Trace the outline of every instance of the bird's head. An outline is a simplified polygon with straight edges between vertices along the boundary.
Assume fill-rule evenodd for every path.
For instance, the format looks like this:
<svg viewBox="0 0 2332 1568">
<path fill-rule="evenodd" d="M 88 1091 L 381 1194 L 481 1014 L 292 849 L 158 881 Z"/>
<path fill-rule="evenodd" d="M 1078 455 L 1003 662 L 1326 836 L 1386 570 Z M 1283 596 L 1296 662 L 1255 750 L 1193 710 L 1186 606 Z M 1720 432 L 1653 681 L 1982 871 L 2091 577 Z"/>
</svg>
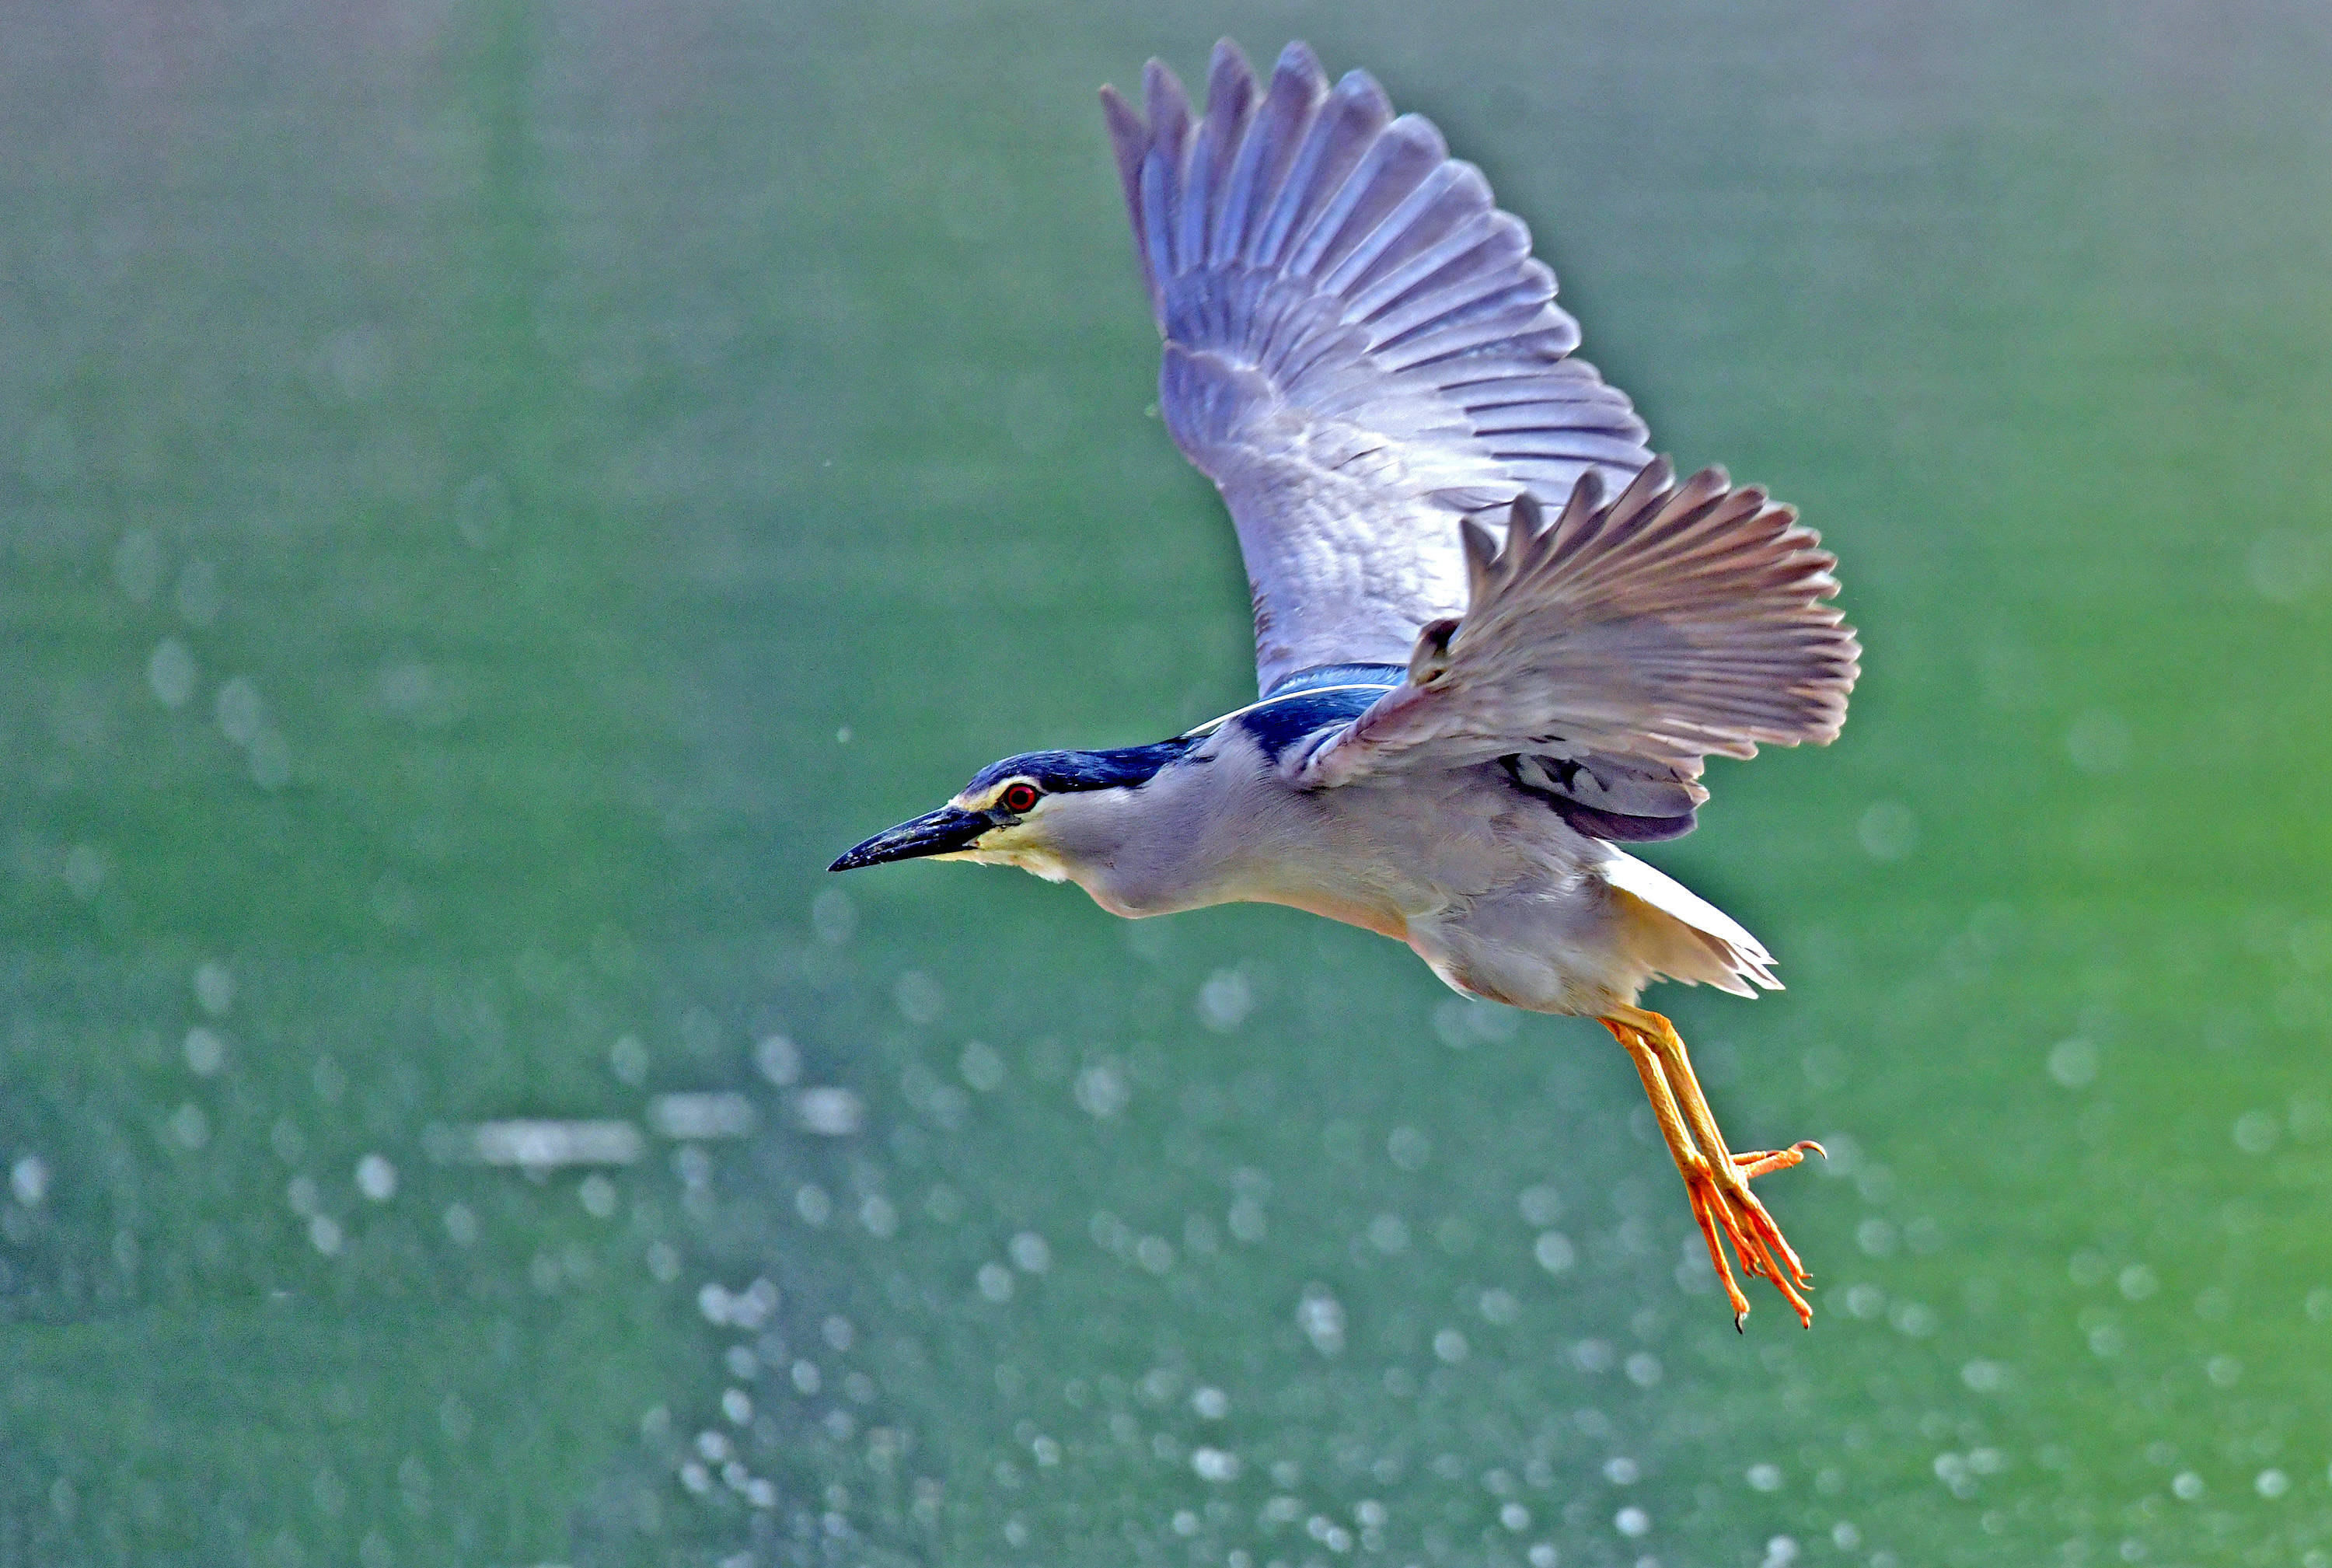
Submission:
<svg viewBox="0 0 2332 1568">
<path fill-rule="evenodd" d="M 1107 862 L 1143 816 L 1140 795 L 1160 772 L 1188 756 L 1199 741 L 1186 738 L 1145 746 L 1094 751 L 1037 751 L 1006 758 L 980 770 L 948 804 L 876 836 L 844 853 L 829 868 L 837 872 L 909 858 L 952 859 L 1016 865 L 1051 881 L 1086 879 L 1080 873 Z"/>
</svg>

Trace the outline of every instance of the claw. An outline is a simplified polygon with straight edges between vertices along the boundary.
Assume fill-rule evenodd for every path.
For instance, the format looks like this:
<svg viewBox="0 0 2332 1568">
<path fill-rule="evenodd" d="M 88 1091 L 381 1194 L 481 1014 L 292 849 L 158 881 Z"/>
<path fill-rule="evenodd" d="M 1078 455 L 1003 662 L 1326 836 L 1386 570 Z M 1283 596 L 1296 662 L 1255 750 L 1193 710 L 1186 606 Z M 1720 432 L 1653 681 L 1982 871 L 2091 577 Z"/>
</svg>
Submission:
<svg viewBox="0 0 2332 1568">
<path fill-rule="evenodd" d="M 1786 1150 L 1758 1152 L 1734 1154 L 1730 1158 L 1744 1178 L 1754 1178 L 1800 1164 L 1808 1149 L 1828 1160 L 1826 1150 L 1816 1140 L 1802 1140 Z"/>
</svg>

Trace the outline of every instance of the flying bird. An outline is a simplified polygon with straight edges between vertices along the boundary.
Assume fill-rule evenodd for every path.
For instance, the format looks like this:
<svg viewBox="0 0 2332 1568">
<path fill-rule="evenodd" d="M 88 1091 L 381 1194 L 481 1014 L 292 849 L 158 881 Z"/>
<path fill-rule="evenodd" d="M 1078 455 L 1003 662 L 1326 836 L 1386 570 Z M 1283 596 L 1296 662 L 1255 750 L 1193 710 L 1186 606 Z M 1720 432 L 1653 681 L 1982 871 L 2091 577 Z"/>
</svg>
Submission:
<svg viewBox="0 0 2332 1568">
<path fill-rule="evenodd" d="M 1141 112 L 1107 87 L 1101 95 L 1163 355 L 1158 408 L 1178 447 L 1217 484 L 1237 533 L 1251 586 L 1259 700 L 1170 740 L 1125 749 L 1027 752 L 983 767 L 947 805 L 858 845 L 833 863 L 836 871 L 916 857 L 1001 864 L 1081 885 L 1104 910 L 1135 918 L 1243 900 L 1290 905 L 1403 941 L 1458 992 L 1522 1009 L 1601 1019 L 1634 1062 L 1740 1327 L 1749 1309 L 1725 1249 L 1811 1323 L 1805 1269 L 1749 1183 L 1820 1147 L 1730 1152 L 1674 1027 L 1638 1000 L 1652 980 L 1778 990 L 1770 953 L 1742 924 L 1620 846 L 1693 829 L 1705 758 L 1836 738 L 1859 671 L 1859 645 L 1833 606 L 1835 559 L 1789 508 L 1709 467 L 1679 482 L 1625 397 L 1572 353 L 1581 337 L 1521 219 L 1497 208 L 1484 176 L 1360 71 L 1331 85 L 1309 48 L 1291 43 L 1264 83 L 1228 41 L 1214 50 L 1202 115 L 1162 63 L 1147 66 Z"/>
</svg>

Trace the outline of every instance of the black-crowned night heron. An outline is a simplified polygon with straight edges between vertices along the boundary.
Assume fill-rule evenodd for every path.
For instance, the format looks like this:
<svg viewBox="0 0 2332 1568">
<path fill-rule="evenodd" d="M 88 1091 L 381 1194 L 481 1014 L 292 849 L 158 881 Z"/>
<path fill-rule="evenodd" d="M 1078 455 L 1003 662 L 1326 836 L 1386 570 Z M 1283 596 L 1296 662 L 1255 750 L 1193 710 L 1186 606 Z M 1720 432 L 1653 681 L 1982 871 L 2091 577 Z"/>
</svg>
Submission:
<svg viewBox="0 0 2332 1568">
<path fill-rule="evenodd" d="M 1709 468 L 1677 483 L 1626 397 L 1571 353 L 1580 338 L 1524 229 L 1424 119 L 1395 116 L 1376 81 L 1356 71 L 1331 88 L 1310 50 L 1291 43 L 1264 87 L 1228 43 L 1215 50 L 1202 119 L 1161 63 L 1145 71 L 1146 119 L 1109 89 L 1102 95 L 1164 354 L 1158 408 L 1180 450 L 1219 487 L 1251 578 L 1260 701 L 1169 741 L 1121 750 L 1024 753 L 983 768 L 948 805 L 855 846 L 833 869 L 922 856 L 1008 865 L 1081 885 L 1107 911 L 1137 918 L 1238 900 L 1288 904 L 1404 941 L 1459 993 L 1537 1011 L 1600 1018 L 1632 1056 L 1739 1323 L 1748 1311 L 1724 1244 L 1811 1322 L 1802 1267 L 1748 1182 L 1815 1145 L 1735 1155 L 1726 1147 L 1676 1029 L 1636 1000 L 1652 980 L 1774 989 L 1771 955 L 1741 924 L 1618 846 L 1692 829 L 1704 758 L 1836 737 L 1858 670 L 1859 643 L 1832 607 L 1834 560 L 1787 508 Z"/>
</svg>

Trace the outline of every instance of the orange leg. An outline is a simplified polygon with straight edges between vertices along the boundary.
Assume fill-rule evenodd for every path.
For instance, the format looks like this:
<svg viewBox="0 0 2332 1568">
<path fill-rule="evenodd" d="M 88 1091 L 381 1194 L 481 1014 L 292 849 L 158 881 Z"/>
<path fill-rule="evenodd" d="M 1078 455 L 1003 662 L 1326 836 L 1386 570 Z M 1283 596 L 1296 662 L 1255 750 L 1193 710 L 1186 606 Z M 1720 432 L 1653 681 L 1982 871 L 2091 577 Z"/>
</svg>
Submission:
<svg viewBox="0 0 2332 1568">
<path fill-rule="evenodd" d="M 1603 1020 L 1635 1062 L 1661 1133 L 1685 1181 L 1692 1209 L 1739 1325 L 1751 1307 L 1739 1287 L 1725 1255 L 1711 1200 L 1716 1190 L 1713 1170 L 1692 1139 L 1652 1047 L 1632 1028 L 1607 1018 Z M 1744 1266 L 1752 1275 L 1763 1272 L 1729 1224 L 1725 1230 L 1741 1254 Z"/>
<path fill-rule="evenodd" d="M 1811 1324 L 1811 1310 L 1799 1291 L 1809 1283 L 1802 1263 L 1748 1184 L 1751 1178 L 1798 1164 L 1808 1148 L 1821 1152 L 1820 1145 L 1806 1140 L 1786 1150 L 1735 1155 L 1726 1149 L 1681 1041 L 1666 1018 L 1631 1008 L 1626 1013 L 1601 1019 L 1636 1062 L 1664 1136 L 1686 1183 L 1690 1202 L 1740 1327 L 1748 1309 L 1718 1240 L 1721 1233 L 1748 1274 L 1766 1278 L 1781 1291 L 1806 1326 Z"/>
</svg>

